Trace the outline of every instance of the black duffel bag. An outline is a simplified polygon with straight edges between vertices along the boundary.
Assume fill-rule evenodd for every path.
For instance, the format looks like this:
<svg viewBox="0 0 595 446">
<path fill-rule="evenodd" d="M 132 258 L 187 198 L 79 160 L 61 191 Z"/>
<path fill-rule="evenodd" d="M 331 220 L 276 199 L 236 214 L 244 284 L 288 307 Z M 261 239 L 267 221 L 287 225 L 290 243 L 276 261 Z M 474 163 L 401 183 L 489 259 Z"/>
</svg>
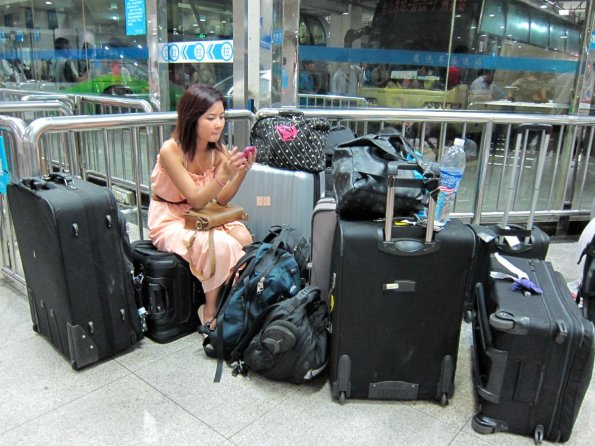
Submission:
<svg viewBox="0 0 595 446">
<path fill-rule="evenodd" d="M 325 145 L 330 126 L 329 121 L 325 118 L 316 117 L 306 118 L 303 113 L 296 111 L 281 111 L 277 115 L 260 118 L 251 129 L 250 140 L 251 144 L 257 148 L 257 162 L 271 166 L 291 170 L 311 172 L 320 172 L 324 170 L 325 164 Z"/>
<path fill-rule="evenodd" d="M 337 212 L 342 218 L 367 220 L 385 217 L 387 186 L 387 166 L 389 162 L 400 162 L 399 171 L 395 193 L 395 216 L 409 216 L 427 206 L 430 193 L 439 187 L 440 170 L 438 164 L 426 158 L 414 149 L 402 135 L 398 133 L 393 135 L 367 135 L 337 146 L 333 159 L 332 175 L 337 203 Z"/>
</svg>

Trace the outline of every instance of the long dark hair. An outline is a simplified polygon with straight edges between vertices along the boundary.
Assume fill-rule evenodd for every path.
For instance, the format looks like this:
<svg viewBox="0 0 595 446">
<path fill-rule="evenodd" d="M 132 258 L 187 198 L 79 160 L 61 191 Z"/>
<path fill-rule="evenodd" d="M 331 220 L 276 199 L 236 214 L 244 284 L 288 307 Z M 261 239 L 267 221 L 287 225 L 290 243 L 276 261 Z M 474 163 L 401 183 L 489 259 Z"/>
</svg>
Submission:
<svg viewBox="0 0 595 446">
<path fill-rule="evenodd" d="M 217 89 L 205 84 L 191 84 L 184 92 L 177 106 L 177 123 L 173 135 L 174 139 L 180 144 L 182 151 L 189 160 L 193 159 L 196 149 L 197 123 L 199 118 L 211 107 L 220 100 L 225 110 L 226 108 L 223 96 Z M 214 143 L 209 142 L 206 149 L 222 149 L 222 144 L 220 140 Z"/>
</svg>

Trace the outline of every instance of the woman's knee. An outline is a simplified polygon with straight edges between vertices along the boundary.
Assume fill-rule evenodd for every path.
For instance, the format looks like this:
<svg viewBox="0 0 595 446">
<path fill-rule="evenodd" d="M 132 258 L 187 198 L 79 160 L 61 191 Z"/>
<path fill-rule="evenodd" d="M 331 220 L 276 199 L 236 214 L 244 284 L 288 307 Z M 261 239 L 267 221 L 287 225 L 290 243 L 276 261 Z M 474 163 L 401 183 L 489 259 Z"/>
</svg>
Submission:
<svg viewBox="0 0 595 446">
<path fill-rule="evenodd" d="M 238 227 L 230 231 L 230 235 L 240 243 L 242 247 L 244 247 L 252 243 L 253 241 L 252 237 L 250 233 L 246 227 Z"/>
</svg>

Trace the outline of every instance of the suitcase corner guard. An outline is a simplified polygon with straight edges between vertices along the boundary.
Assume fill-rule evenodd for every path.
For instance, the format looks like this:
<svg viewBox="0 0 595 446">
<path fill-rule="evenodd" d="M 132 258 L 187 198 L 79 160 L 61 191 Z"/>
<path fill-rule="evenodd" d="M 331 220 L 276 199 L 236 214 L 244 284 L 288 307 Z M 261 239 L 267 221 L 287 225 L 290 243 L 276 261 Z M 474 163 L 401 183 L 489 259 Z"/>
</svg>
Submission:
<svg viewBox="0 0 595 446">
<path fill-rule="evenodd" d="M 72 325 L 68 322 L 67 325 L 68 341 L 71 365 L 73 369 L 78 370 L 88 365 L 95 363 L 99 360 L 99 353 L 96 345 L 80 325 Z"/>
</svg>

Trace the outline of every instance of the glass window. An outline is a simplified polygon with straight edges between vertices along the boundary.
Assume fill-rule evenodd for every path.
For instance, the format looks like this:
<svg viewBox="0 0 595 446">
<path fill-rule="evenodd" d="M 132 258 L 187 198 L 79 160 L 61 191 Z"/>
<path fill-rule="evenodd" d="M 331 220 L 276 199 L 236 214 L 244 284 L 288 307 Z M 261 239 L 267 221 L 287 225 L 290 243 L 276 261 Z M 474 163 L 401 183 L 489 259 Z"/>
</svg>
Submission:
<svg viewBox="0 0 595 446">
<path fill-rule="evenodd" d="M 550 29 L 549 44 L 550 49 L 557 51 L 565 51 L 566 45 L 567 36 L 566 31 L 566 27 L 560 23 L 556 23 L 552 22 L 550 25 Z"/>
<path fill-rule="evenodd" d="M 482 23 L 481 32 L 497 35 L 503 35 L 505 30 L 505 17 L 503 12 L 503 8 L 501 0 L 488 0 L 485 5 L 484 15 L 484 19 Z"/>
<path fill-rule="evenodd" d="M 523 42 L 529 42 L 529 16 L 526 8 L 521 5 L 509 4 L 506 27 L 507 25 L 506 33 L 509 38 Z"/>
<path fill-rule="evenodd" d="M 530 43 L 534 45 L 546 48 L 549 42 L 549 25 L 548 21 L 546 17 L 538 17 L 534 15 L 531 19 L 530 34 Z"/>
</svg>

